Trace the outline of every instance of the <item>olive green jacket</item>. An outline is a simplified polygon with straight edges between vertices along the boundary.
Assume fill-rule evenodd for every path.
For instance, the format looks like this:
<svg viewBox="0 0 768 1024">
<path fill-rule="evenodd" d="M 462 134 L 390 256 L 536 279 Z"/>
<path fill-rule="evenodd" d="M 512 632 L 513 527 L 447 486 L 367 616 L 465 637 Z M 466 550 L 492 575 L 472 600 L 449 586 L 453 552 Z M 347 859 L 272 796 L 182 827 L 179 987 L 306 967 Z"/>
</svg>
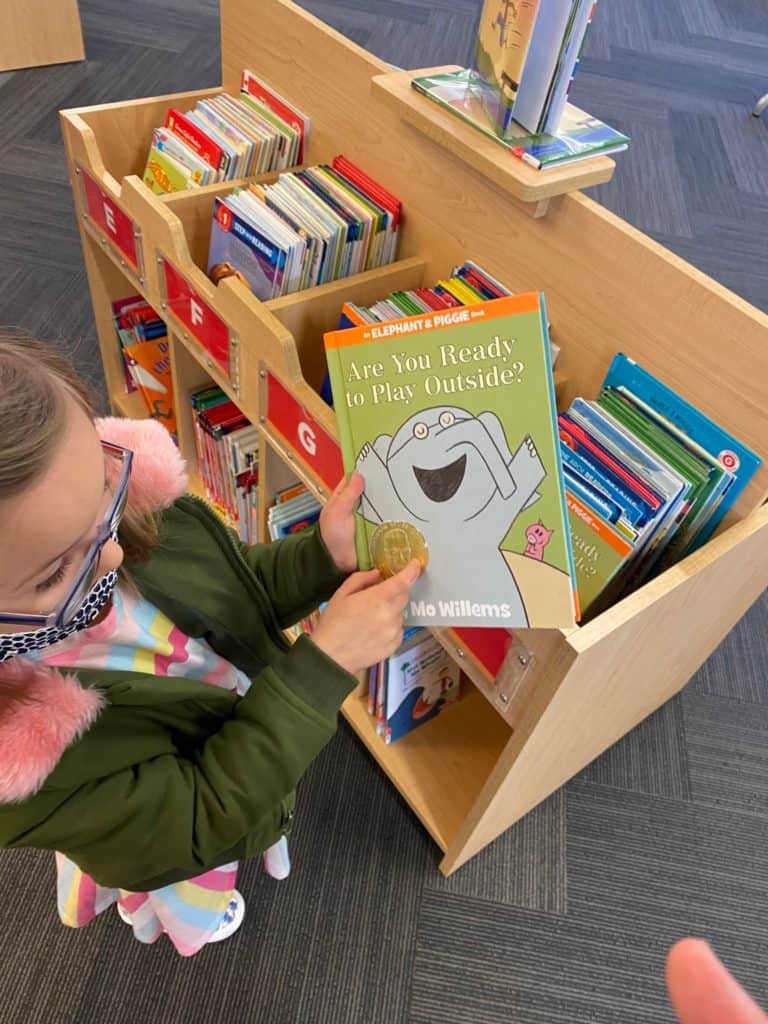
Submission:
<svg viewBox="0 0 768 1024">
<path fill-rule="evenodd" d="M 37 667 L 27 695 L 45 694 L 31 712 L 21 703 L 0 720 L 0 846 L 61 850 L 102 885 L 142 892 L 200 874 L 213 867 L 260 853 L 287 831 L 293 815 L 294 790 L 303 773 L 334 734 L 339 707 L 356 681 L 304 636 L 291 647 L 282 633 L 328 598 L 343 579 L 323 543 L 318 528 L 270 545 L 242 546 L 207 506 L 194 498 L 182 497 L 161 516 L 161 543 L 148 562 L 128 566 L 142 594 L 190 636 L 205 638 L 216 651 L 251 677 L 254 683 L 244 698 L 195 680 L 122 671 L 72 670 L 76 680 Z M 37 732 L 52 730 L 43 753 L 25 716 L 38 715 Z"/>
</svg>

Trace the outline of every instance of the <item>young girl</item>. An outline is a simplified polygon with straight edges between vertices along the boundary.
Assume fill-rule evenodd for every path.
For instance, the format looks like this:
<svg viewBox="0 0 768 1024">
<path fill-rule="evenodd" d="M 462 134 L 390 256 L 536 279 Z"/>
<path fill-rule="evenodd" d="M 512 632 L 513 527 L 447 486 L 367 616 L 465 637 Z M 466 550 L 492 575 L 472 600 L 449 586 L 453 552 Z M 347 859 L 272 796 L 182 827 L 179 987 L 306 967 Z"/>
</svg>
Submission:
<svg viewBox="0 0 768 1024">
<path fill-rule="evenodd" d="M 363 486 L 359 476 L 339 485 L 313 530 L 270 545 L 243 546 L 205 504 L 187 495 L 183 463 L 170 437 L 158 423 L 94 418 L 84 390 L 68 364 L 51 349 L 31 341 L 0 334 L 0 786 L 0 846 L 57 850 L 59 913 L 65 925 L 81 926 L 114 902 L 140 942 L 154 942 L 164 931 L 183 956 L 233 933 L 243 918 L 243 900 L 234 888 L 238 860 L 262 854 L 267 872 L 283 878 L 289 870 L 285 837 L 294 815 L 294 786 L 335 731 L 339 706 L 355 685 L 354 673 L 392 654 L 402 637 L 402 613 L 419 570 L 416 562 L 383 583 L 376 572 L 356 573 L 353 509 Z M 282 631 L 330 598 L 313 635 L 289 646 Z"/>
</svg>

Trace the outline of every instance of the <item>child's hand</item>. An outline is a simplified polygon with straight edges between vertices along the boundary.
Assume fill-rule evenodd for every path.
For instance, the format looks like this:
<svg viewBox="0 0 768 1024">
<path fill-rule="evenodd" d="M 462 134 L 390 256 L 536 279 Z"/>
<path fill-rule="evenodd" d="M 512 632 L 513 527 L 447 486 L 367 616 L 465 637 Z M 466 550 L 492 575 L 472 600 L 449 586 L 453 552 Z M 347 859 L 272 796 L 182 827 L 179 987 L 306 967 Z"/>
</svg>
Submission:
<svg viewBox="0 0 768 1024">
<path fill-rule="evenodd" d="M 413 560 L 398 574 L 382 582 L 377 570 L 355 573 L 346 580 L 329 602 L 312 635 L 313 642 L 342 667 L 353 674 L 391 656 L 400 644 L 403 636 L 403 611 L 407 606 L 410 588 L 419 577 L 421 568 L 418 560 Z"/>
<path fill-rule="evenodd" d="M 357 558 L 355 546 L 355 532 L 354 509 L 363 491 L 364 484 L 362 476 L 358 473 L 353 473 L 348 481 L 342 480 L 336 488 L 321 513 L 319 521 L 320 531 L 323 540 L 334 560 L 338 569 L 344 572 L 354 572 L 357 568 Z"/>
</svg>

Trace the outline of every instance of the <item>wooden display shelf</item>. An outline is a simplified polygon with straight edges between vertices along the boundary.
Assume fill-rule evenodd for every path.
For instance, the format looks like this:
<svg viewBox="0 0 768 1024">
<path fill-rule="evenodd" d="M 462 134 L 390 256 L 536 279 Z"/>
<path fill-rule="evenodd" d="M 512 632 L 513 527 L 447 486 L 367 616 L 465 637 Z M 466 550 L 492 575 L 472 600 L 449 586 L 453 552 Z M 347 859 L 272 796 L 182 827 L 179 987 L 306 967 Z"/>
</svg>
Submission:
<svg viewBox="0 0 768 1024">
<path fill-rule="evenodd" d="M 168 320 L 181 449 L 194 462 L 194 438 L 186 397 L 192 389 L 215 379 L 261 429 L 263 457 L 278 472 L 305 480 L 322 500 L 342 475 L 335 415 L 318 394 L 325 368 L 320 333 L 334 327 L 343 300 L 368 301 L 394 289 L 437 280 L 470 256 L 515 291 L 543 290 L 559 346 L 560 402 L 595 394 L 616 351 L 624 351 L 768 461 L 768 423 L 765 413 L 768 372 L 768 317 L 578 192 L 561 195 L 544 218 L 530 217 L 531 207 L 473 150 L 440 144 L 406 121 L 416 95 L 396 101 L 381 84 L 392 76 L 388 66 L 287 0 L 261 0 L 257 21 L 243 0 L 222 0 L 222 88 L 236 92 L 242 68 L 249 67 L 313 117 L 308 163 L 327 162 L 340 152 L 359 163 L 404 201 L 399 258 L 391 267 L 263 304 L 231 278 L 214 287 L 204 272 L 209 212 L 218 189 L 157 198 L 139 180 L 151 131 L 171 104 L 187 108 L 212 90 L 63 112 L 62 124 L 109 393 L 123 389 L 123 369 L 111 320 L 110 302 L 135 286 Z M 373 739 L 359 699 L 346 702 L 344 714 L 445 853 L 440 870 L 451 873 L 680 689 L 768 583 L 768 465 L 766 461 L 708 544 L 582 627 L 568 631 L 436 630 L 474 684 L 471 697 L 391 748 Z M 446 807 L 442 770 L 459 792 L 455 803 Z M 165 265 L 173 266 L 182 284 L 169 294 Z M 540 185 L 556 179 L 533 171 Z"/>
<path fill-rule="evenodd" d="M 367 711 L 366 696 L 352 694 L 341 708 L 345 717 L 443 851 L 448 850 L 492 772 L 509 739 L 510 729 L 493 711 L 479 693 L 465 681 L 463 695 L 457 703 L 444 708 L 436 718 L 388 746 L 375 731 L 375 720 Z"/>
<path fill-rule="evenodd" d="M 410 82 L 416 77 L 459 70 L 457 65 L 390 73 L 373 77 L 372 84 L 375 93 L 394 110 L 401 119 L 525 204 L 533 204 L 531 211 L 535 217 L 545 215 L 550 199 L 565 193 L 607 182 L 613 177 L 615 162 L 608 157 L 599 155 L 564 166 L 541 171 L 529 166 L 500 145 L 457 117 L 453 116 L 438 104 L 414 90 Z"/>
</svg>

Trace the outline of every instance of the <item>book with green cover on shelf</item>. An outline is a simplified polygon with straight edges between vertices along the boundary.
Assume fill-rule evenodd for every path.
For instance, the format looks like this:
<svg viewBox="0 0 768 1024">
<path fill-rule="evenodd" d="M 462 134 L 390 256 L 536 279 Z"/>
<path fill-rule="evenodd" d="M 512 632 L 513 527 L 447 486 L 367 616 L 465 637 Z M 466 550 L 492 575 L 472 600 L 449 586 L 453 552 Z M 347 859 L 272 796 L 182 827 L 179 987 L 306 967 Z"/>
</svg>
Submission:
<svg viewBox="0 0 768 1024">
<path fill-rule="evenodd" d="M 504 139 L 499 136 L 483 102 L 483 92 L 490 87 L 468 68 L 413 78 L 412 87 L 426 97 L 465 122 L 534 168 L 544 170 L 596 156 L 620 152 L 626 149 L 630 141 L 629 137 L 573 106 L 567 106 L 556 133 L 535 135 L 522 127 L 513 125 Z"/>
<path fill-rule="evenodd" d="M 467 306 L 437 310 L 388 322 L 368 324 L 326 334 L 325 342 L 345 469 L 360 471 L 366 484 L 357 517 L 357 551 L 361 568 L 371 565 L 369 547 L 374 530 L 383 523 L 407 523 L 419 530 L 428 548 L 428 567 L 412 589 L 405 619 L 407 625 L 455 625 L 560 628 L 573 625 L 575 616 L 574 577 L 564 495 L 544 297 L 532 292 Z"/>
</svg>

